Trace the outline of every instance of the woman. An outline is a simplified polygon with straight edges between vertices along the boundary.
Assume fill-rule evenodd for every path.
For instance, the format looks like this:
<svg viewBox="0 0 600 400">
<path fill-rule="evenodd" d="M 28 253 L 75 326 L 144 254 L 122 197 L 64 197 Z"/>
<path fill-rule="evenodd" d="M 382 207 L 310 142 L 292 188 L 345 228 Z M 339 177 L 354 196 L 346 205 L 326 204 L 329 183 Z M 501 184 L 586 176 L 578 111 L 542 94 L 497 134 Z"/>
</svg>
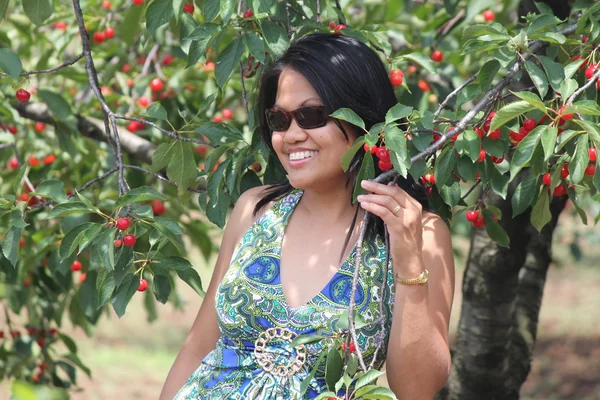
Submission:
<svg viewBox="0 0 600 400">
<path fill-rule="evenodd" d="M 442 219 L 427 211 L 423 188 L 410 178 L 392 186 L 365 181 L 361 182 L 368 194 L 359 197 L 359 204 L 351 204 L 352 192 L 364 150 L 360 151 L 346 174 L 340 166 L 342 155 L 364 131 L 328 116 L 342 106 L 354 110 L 370 126 L 384 120 L 386 111 L 397 102 L 384 65 L 371 48 L 347 36 L 331 34 L 310 34 L 292 43 L 284 55 L 265 70 L 260 83 L 259 102 L 263 140 L 277 155 L 287 174 L 288 182 L 273 186 L 255 188 L 244 193 L 236 204 L 225 232 L 216 265 L 204 302 L 165 383 L 160 399 L 265 399 L 313 398 L 326 389 L 322 365 L 303 394 L 299 386 L 306 380 L 326 346 L 323 342 L 307 344 L 302 351 L 286 346 L 297 333 L 331 335 L 342 312 L 348 309 L 355 257 L 363 213 L 372 212 L 376 217 L 363 242 L 362 262 L 356 294 L 356 309 L 367 322 L 377 321 L 383 312 L 384 323 L 371 324 L 357 330 L 358 344 L 367 364 L 375 357 L 376 369 L 387 361 L 387 381 L 399 399 L 431 399 L 449 378 L 450 358 L 447 334 L 454 287 L 454 264 L 449 230 Z M 390 234 L 389 268 L 385 266 L 384 222 Z M 404 278 L 424 277 L 425 268 L 429 272 L 427 283 L 412 284 Z M 375 355 L 375 349 L 383 340 L 383 348 Z"/>
</svg>

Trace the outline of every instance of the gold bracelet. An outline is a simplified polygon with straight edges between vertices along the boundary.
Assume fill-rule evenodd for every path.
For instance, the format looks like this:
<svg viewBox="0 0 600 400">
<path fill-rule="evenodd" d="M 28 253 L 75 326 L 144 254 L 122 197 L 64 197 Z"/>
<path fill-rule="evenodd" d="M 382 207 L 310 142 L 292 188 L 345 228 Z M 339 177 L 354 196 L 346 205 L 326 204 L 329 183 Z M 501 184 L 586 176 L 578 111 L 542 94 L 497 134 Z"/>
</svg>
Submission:
<svg viewBox="0 0 600 400">
<path fill-rule="evenodd" d="M 408 285 L 415 285 L 419 284 L 421 285 L 426 283 L 428 279 L 429 274 L 428 270 L 425 269 L 419 276 L 420 277 L 407 279 L 401 278 L 398 274 L 398 272 L 395 273 L 396 282 L 401 284 Z"/>
</svg>

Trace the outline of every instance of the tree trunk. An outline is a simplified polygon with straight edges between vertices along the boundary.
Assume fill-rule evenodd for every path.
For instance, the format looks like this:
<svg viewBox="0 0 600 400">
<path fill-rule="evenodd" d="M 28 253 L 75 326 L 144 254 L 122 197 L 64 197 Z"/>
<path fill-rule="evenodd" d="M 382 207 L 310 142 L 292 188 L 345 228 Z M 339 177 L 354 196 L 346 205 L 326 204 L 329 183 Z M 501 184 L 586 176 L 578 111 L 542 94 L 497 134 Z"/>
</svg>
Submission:
<svg viewBox="0 0 600 400">
<path fill-rule="evenodd" d="M 472 235 L 471 246 L 463 281 L 463 301 L 455 349 L 453 349 L 453 366 L 450 378 L 445 388 L 436 396 L 437 400 L 465 400 L 498 399 L 505 400 L 518 399 L 520 388 L 529 373 L 547 270 L 551 260 L 552 237 L 558 218 L 566 203 L 566 195 L 551 202 L 552 221 L 539 234 L 529 222 L 531 208 L 513 219 L 510 198 L 520 180 L 524 178 L 524 174 L 512 183 L 506 201 L 491 192 L 486 203 L 501 208 L 503 215 L 501 223 L 510 238 L 510 249 L 502 248 L 490 239 L 484 229 L 476 229 Z"/>
</svg>

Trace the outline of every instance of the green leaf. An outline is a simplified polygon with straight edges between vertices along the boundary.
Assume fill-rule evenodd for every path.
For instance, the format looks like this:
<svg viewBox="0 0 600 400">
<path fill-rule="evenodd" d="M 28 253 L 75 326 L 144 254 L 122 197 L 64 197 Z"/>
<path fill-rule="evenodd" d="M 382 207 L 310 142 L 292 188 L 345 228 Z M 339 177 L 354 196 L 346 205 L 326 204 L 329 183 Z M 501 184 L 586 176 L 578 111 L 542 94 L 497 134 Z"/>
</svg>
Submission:
<svg viewBox="0 0 600 400">
<path fill-rule="evenodd" d="M 147 108 L 145 112 L 146 116 L 159 120 L 167 120 L 168 118 L 166 109 L 158 102 L 155 102 Z"/>
<path fill-rule="evenodd" d="M 438 74 L 436 67 L 434 63 L 429 56 L 419 52 L 413 53 L 402 55 L 396 58 L 395 61 L 401 62 L 399 61 L 409 60 L 423 67 L 427 71 L 433 74 Z"/>
<path fill-rule="evenodd" d="M 240 141 L 244 140 L 242 133 L 236 128 L 228 124 L 222 123 L 218 123 L 210 122 L 204 124 L 197 128 L 196 128 L 194 132 L 199 133 L 207 137 L 211 144 L 216 146 L 225 143 Z"/>
<path fill-rule="evenodd" d="M 438 188 L 441 196 L 445 203 L 451 207 L 455 206 L 460 202 L 461 191 L 460 186 L 458 181 L 454 181 L 451 185 L 444 185 Z"/>
<path fill-rule="evenodd" d="M 125 277 L 112 297 L 111 300 L 114 310 L 120 319 L 123 316 L 130 301 L 133 296 L 136 292 L 140 282 L 138 276 L 133 274 L 130 274 Z"/>
<path fill-rule="evenodd" d="M 13 52 L 9 49 L 5 48 L 0 48 L 0 69 L 9 75 L 15 81 L 19 81 L 19 75 L 22 70 L 22 63 L 18 55 Z M 0 20 L 3 19 L 2 12 L 2 6 L 0 3 Z M 4 6 L 4 12 L 6 9 Z M 6 6 L 8 5 L 6 2 Z"/>
<path fill-rule="evenodd" d="M 265 54 L 264 54 L 266 50 L 265 45 L 262 39 L 258 35 L 253 32 L 246 32 L 243 37 L 247 48 L 249 49 L 251 55 L 255 57 L 259 62 L 264 63 L 266 58 Z"/>
<path fill-rule="evenodd" d="M 463 42 L 466 42 L 468 39 L 479 38 L 482 36 L 491 35 L 496 35 L 498 34 L 506 36 L 507 41 L 510 38 L 505 27 L 498 23 L 493 23 L 489 24 L 480 24 L 470 25 L 465 28 L 463 32 Z M 479 2 L 472 2 L 473 4 L 477 4 Z M 485 9 L 485 4 L 483 8 L 479 9 L 481 10 Z M 478 5 L 481 5 L 480 1 Z"/>
<path fill-rule="evenodd" d="M 546 108 L 542 100 L 535 93 L 523 91 L 521 92 L 512 92 L 513 94 L 522 100 L 526 101 L 527 102 L 536 108 L 540 110 L 546 114 Z"/>
<path fill-rule="evenodd" d="M 231 159 L 228 159 L 221 163 L 215 172 L 209 176 L 207 185 L 210 198 L 210 200 L 207 206 L 207 218 L 221 228 L 224 227 L 227 213 L 230 207 L 231 199 L 229 195 L 225 190 L 221 189 L 221 185 L 223 181 L 223 174 Z"/>
<path fill-rule="evenodd" d="M 353 195 L 353 203 L 355 203 L 358 195 L 364 194 L 368 193 L 361 187 L 361 182 L 366 179 L 369 180 L 373 179 L 375 176 L 375 170 L 374 166 L 373 157 L 370 153 L 365 153 L 356 183 Z"/>
<path fill-rule="evenodd" d="M 25 381 L 17 380 L 12 381 L 11 395 L 10 400 L 69 400 L 70 396 L 65 388 L 36 385 L 31 384 Z M 4 392 L 8 394 L 8 388 Z"/>
<path fill-rule="evenodd" d="M 38 94 L 42 100 L 46 103 L 51 112 L 58 118 L 66 122 L 71 116 L 72 118 L 73 113 L 69 104 L 61 95 L 48 90 L 39 89 Z"/>
<path fill-rule="evenodd" d="M 328 337 L 328 336 L 319 335 L 311 334 L 304 334 L 296 337 L 290 344 L 291 347 L 295 347 L 306 344 L 313 343 L 320 341 Z"/>
<path fill-rule="evenodd" d="M 585 174 L 585 170 L 587 166 L 589 161 L 588 144 L 588 135 L 581 135 L 578 140 L 573 158 L 570 164 L 569 163 L 569 168 L 571 183 L 576 184 L 580 182 L 583 178 Z"/>
<path fill-rule="evenodd" d="M 434 171 L 434 175 L 436 180 L 436 185 L 441 188 L 447 181 L 450 177 L 455 167 L 457 158 L 454 151 L 453 147 L 447 146 L 442 151 L 440 155 L 437 160 Z"/>
<path fill-rule="evenodd" d="M 2 251 L 5 258 L 15 267 L 18 259 L 18 255 L 19 243 L 21 235 L 20 232 L 20 228 L 16 227 L 11 227 L 5 234 L 2 240 Z"/>
<path fill-rule="evenodd" d="M 0 20 L 4 19 L 8 8 L 9 0 L 0 0 Z"/>
<path fill-rule="evenodd" d="M 25 13 L 32 22 L 33 23 L 38 26 L 42 25 L 46 19 L 47 19 L 51 16 L 53 12 L 53 8 L 51 2 L 48 0 L 23 0 L 22 2 Z"/>
<path fill-rule="evenodd" d="M 69 257 L 75 250 L 78 246 L 84 232 L 96 223 L 89 222 L 78 225 L 69 231 L 61 241 L 61 245 L 59 249 L 59 256 L 64 259 Z"/>
<path fill-rule="evenodd" d="M 98 237 L 102 230 L 104 226 L 100 223 L 95 223 L 88 227 L 81 235 L 79 241 L 79 250 L 78 254 L 82 252 L 86 247 Z"/>
<path fill-rule="evenodd" d="M 114 208 L 118 209 L 126 205 L 134 203 L 138 203 L 153 200 L 160 200 L 164 201 L 168 198 L 162 194 L 155 189 L 151 187 L 146 186 L 142 186 L 131 190 L 120 197 L 115 203 Z"/>
<path fill-rule="evenodd" d="M 118 29 L 119 36 L 123 41 L 125 45 L 130 46 L 133 42 L 143 25 L 141 21 L 141 17 L 145 10 L 145 6 L 131 6 L 126 8 L 125 15 L 123 21 L 119 25 L 119 31 Z"/>
<path fill-rule="evenodd" d="M 289 46 L 289 40 L 286 33 L 277 23 L 270 21 L 266 19 L 259 20 L 259 21 L 262 28 L 263 36 L 270 50 L 269 49 L 270 56 L 274 59 L 279 58 Z"/>
<path fill-rule="evenodd" d="M 356 126 L 366 130 L 364 122 L 354 111 L 348 108 L 341 108 L 329 115 L 334 118 L 348 122 Z"/>
<path fill-rule="evenodd" d="M 202 287 L 201 279 L 199 275 L 195 269 L 190 268 L 183 270 L 176 270 L 179 277 L 181 279 L 186 283 L 193 289 L 202 297 L 204 297 L 205 293 Z"/>
<path fill-rule="evenodd" d="M 524 65 L 530 77 L 542 98 L 547 94 L 548 88 L 548 82 L 546 77 L 544 73 L 537 65 L 530 61 L 525 61 Z"/>
<path fill-rule="evenodd" d="M 589 115 L 600 116 L 600 106 L 595 101 L 591 100 L 581 100 L 568 107 L 568 109 L 583 115 Z"/>
<path fill-rule="evenodd" d="M 474 163 L 478 158 L 480 153 L 481 145 L 481 139 L 473 130 L 467 130 L 461 133 L 455 143 L 455 150 L 459 152 L 463 151 Z"/>
<path fill-rule="evenodd" d="M 547 223 L 551 221 L 552 216 L 549 207 L 549 187 L 543 187 L 541 192 L 538 197 L 537 201 L 533 207 L 530 220 L 532 225 L 540 232 Z"/>
<path fill-rule="evenodd" d="M 202 3 L 202 14 L 207 22 L 211 22 L 219 15 L 220 9 L 220 0 L 204 0 Z"/>
<path fill-rule="evenodd" d="M 70 361 L 82 370 L 87 376 L 91 378 L 91 372 L 89 368 L 85 366 L 76 354 L 73 353 L 69 353 L 63 356 L 63 357 Z"/>
<path fill-rule="evenodd" d="M 73 353 L 77 353 L 77 346 L 73 339 L 66 335 L 62 333 L 58 334 L 60 338 L 66 346 L 69 351 Z"/>
<path fill-rule="evenodd" d="M 62 181 L 54 180 L 48 180 L 40 183 L 33 194 L 54 200 L 58 203 L 65 203 L 69 201 L 64 190 L 64 184 Z"/>
<path fill-rule="evenodd" d="M 193 267 L 189 261 L 183 258 L 179 257 L 168 257 L 161 260 L 159 266 L 167 269 L 180 270 L 185 270 Z"/>
<path fill-rule="evenodd" d="M 93 210 L 90 210 L 86 205 L 79 201 L 75 201 L 77 202 L 63 203 L 58 205 L 52 209 L 44 219 L 50 219 L 67 215 L 75 214 L 88 213 L 93 212 Z"/>
<path fill-rule="evenodd" d="M 560 92 L 560 88 L 561 84 L 565 79 L 565 67 L 560 63 L 554 61 L 548 57 L 539 55 L 537 57 L 540 61 L 545 71 L 548 78 L 550 84 L 554 90 Z"/>
<path fill-rule="evenodd" d="M 508 248 L 510 243 L 510 239 L 506 232 L 500 225 L 498 222 L 494 221 L 492 213 L 486 209 L 484 209 L 483 214 L 485 222 L 485 228 L 487 233 L 490 238 L 496 242 L 499 246 Z"/>
<path fill-rule="evenodd" d="M 356 141 L 351 148 L 344 152 L 341 159 L 341 164 L 344 172 L 347 172 L 351 162 L 356 154 L 359 150 L 363 146 L 365 141 L 364 136 L 360 136 Z"/>
<path fill-rule="evenodd" d="M 508 104 L 499 110 L 498 110 L 495 116 L 492 120 L 490 128 L 490 131 L 494 131 L 513 119 L 531 110 L 535 109 L 535 107 L 526 101 L 518 101 Z"/>
<path fill-rule="evenodd" d="M 412 107 L 403 105 L 399 103 L 388 110 L 385 117 L 385 123 L 388 124 L 403 118 L 407 117 L 412 113 L 413 109 Z"/>
<path fill-rule="evenodd" d="M 519 183 L 511 199 L 511 203 L 513 212 L 512 215 L 514 217 L 523 213 L 531 204 L 534 198 L 537 187 L 537 178 L 533 175 L 528 175 L 523 181 Z"/>
<path fill-rule="evenodd" d="M 402 130 L 396 125 L 386 125 L 385 130 L 385 140 L 387 147 L 392 151 L 391 159 L 395 169 L 404 177 L 406 177 L 411 161 L 408 153 L 406 139 Z"/>
<path fill-rule="evenodd" d="M 337 350 L 335 346 L 332 346 L 329 351 L 327 357 L 326 363 L 325 378 L 327 386 L 331 391 L 335 386 L 336 382 L 341 378 L 343 371 L 343 361 L 339 351 Z"/>
<path fill-rule="evenodd" d="M 148 7 L 146 11 L 146 29 L 152 34 L 161 26 L 169 22 L 173 15 L 172 0 L 154 0 Z"/>
<path fill-rule="evenodd" d="M 600 148 L 600 127 L 596 124 L 591 123 L 588 121 L 578 119 L 574 121 L 585 130 L 588 134 L 590 139 L 596 148 Z"/>
<path fill-rule="evenodd" d="M 232 41 L 228 45 L 218 57 L 215 68 L 215 75 L 216 81 L 219 87 L 223 88 L 232 75 L 234 70 L 239 66 L 240 61 L 245 49 L 245 46 L 241 38 L 237 37 Z"/>
<path fill-rule="evenodd" d="M 237 0 L 221 0 L 220 3 L 220 13 L 223 25 L 227 24 L 229 21 L 236 5 L 237 4 Z"/>
<path fill-rule="evenodd" d="M 193 40 L 190 46 L 186 68 L 194 66 L 205 52 L 208 44 L 220 30 L 220 26 L 213 23 L 204 23 L 194 30 L 189 37 L 193 39 Z"/>
<path fill-rule="evenodd" d="M 500 62 L 494 59 L 485 63 L 480 70 L 478 75 L 477 80 L 482 92 L 488 91 L 493 80 L 498 72 L 500 68 Z"/>
<path fill-rule="evenodd" d="M 534 33 L 543 30 L 549 31 L 548 27 L 554 27 L 561 23 L 560 19 L 553 15 L 546 15 L 542 14 L 535 18 L 530 24 L 527 28 L 527 35 L 530 36 Z"/>
<path fill-rule="evenodd" d="M 556 141 L 557 137 L 558 128 L 554 127 L 543 125 L 541 136 L 541 141 L 544 151 L 544 161 L 548 161 L 550 157 L 554 154 Z"/>
<path fill-rule="evenodd" d="M 154 277 L 152 288 L 154 294 L 157 300 L 163 304 L 167 303 L 172 288 L 168 277 L 157 273 Z"/>
<path fill-rule="evenodd" d="M 93 260 L 106 269 L 111 270 L 115 269 L 115 252 L 114 239 L 117 229 L 116 227 L 106 229 L 102 232 L 94 243 L 92 249 L 92 254 Z"/>
<path fill-rule="evenodd" d="M 576 80 L 572 79 L 564 79 L 566 80 L 561 83 L 560 88 L 561 97 L 565 99 L 569 98 L 578 88 L 579 86 Z"/>
<path fill-rule="evenodd" d="M 539 125 L 526 136 L 518 145 L 511 161 L 510 166 L 511 182 L 516 177 L 518 173 L 531 159 L 534 151 L 540 139 L 541 133 L 546 130 L 544 129 L 545 125 Z"/>
<path fill-rule="evenodd" d="M 173 142 L 160 144 L 152 155 L 152 168 L 153 172 L 157 172 L 161 169 L 167 166 L 167 176 L 178 185 L 178 190 L 180 194 L 186 192 L 188 187 L 194 182 L 197 176 L 197 166 L 194 158 L 192 146 L 191 142 L 185 142 L 178 140 L 174 140 Z"/>
<path fill-rule="evenodd" d="M 96 288 L 98 295 L 98 303 L 101 307 L 108 302 L 111 298 L 114 292 L 116 285 L 114 277 L 112 273 L 109 273 L 107 269 L 102 269 L 99 273 L 96 282 Z"/>
<path fill-rule="evenodd" d="M 564 66 L 564 70 L 563 72 L 566 80 L 567 79 L 571 79 L 579 69 L 581 65 L 585 62 L 585 59 L 579 59 L 577 60 L 572 62 Z"/>
<path fill-rule="evenodd" d="M 370 370 L 360 377 L 356 383 L 355 389 L 359 389 L 369 384 L 370 383 L 375 381 L 386 372 L 383 371 L 375 370 Z"/>
</svg>

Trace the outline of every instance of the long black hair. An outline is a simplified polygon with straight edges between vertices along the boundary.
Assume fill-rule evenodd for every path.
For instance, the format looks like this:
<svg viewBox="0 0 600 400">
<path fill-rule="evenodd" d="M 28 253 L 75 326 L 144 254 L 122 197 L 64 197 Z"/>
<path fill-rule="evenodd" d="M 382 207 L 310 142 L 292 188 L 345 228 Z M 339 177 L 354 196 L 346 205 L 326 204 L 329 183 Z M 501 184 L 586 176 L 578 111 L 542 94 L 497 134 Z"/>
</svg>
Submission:
<svg viewBox="0 0 600 400">
<path fill-rule="evenodd" d="M 385 121 L 386 112 L 398 102 L 385 67 L 375 51 L 358 40 L 344 35 L 325 33 L 313 33 L 295 40 L 283 55 L 264 69 L 259 85 L 257 109 L 262 140 L 274 152 L 271 140 L 272 133 L 266 122 L 265 110 L 273 106 L 276 99 L 280 74 L 287 67 L 301 74 L 308 80 L 320 97 L 330 114 L 340 108 L 349 108 L 362 118 L 368 131 L 376 123 Z M 429 209 L 425 187 L 408 175 L 406 179 L 400 176 L 397 180 L 398 185 L 421 204 L 424 209 Z M 278 184 L 271 185 L 253 210 L 255 215 L 265 205 L 290 193 L 294 189 L 287 180 Z M 349 183 L 354 187 L 365 151 L 361 148 L 352 161 L 349 170 Z M 366 237 L 371 240 L 378 234 L 384 235 L 383 221 L 376 216 L 367 228 Z M 358 212 L 357 208 L 344 248 L 346 248 L 356 222 Z M 348 136 L 339 121 L 335 120 L 348 141 Z M 356 126 L 356 135 L 364 135 L 364 131 Z M 376 175 L 382 174 L 374 158 Z"/>
</svg>

